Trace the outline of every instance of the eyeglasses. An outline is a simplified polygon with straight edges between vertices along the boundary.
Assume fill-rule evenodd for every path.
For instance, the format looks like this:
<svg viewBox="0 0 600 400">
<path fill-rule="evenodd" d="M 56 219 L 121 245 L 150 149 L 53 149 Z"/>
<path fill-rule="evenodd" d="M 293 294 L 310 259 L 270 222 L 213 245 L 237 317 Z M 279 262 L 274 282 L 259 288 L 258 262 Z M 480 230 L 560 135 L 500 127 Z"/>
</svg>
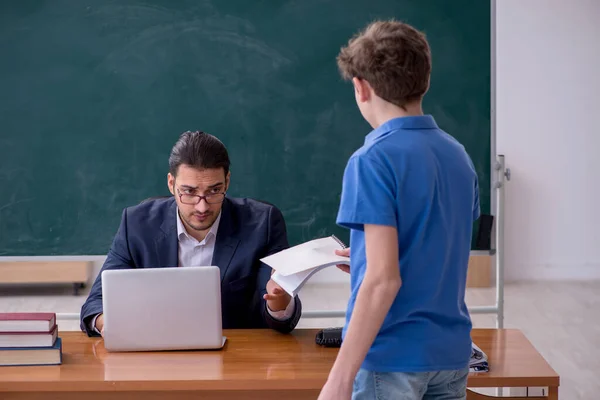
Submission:
<svg viewBox="0 0 600 400">
<path fill-rule="evenodd" d="M 198 195 L 186 194 L 182 194 L 177 187 L 177 192 L 180 198 L 181 203 L 189 205 L 197 205 L 203 199 L 209 204 L 218 204 L 224 201 L 226 193 L 213 193 L 202 196 Z"/>
</svg>

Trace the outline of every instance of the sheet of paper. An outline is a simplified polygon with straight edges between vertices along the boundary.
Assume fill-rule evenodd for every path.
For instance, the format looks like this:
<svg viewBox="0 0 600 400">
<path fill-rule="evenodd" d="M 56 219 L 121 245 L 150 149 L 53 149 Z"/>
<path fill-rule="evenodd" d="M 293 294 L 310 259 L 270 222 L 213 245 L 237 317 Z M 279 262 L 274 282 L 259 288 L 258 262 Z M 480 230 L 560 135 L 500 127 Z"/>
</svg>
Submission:
<svg viewBox="0 0 600 400">
<path fill-rule="evenodd" d="M 315 269 L 311 269 L 299 272 L 295 274 L 284 276 L 277 272 L 274 273 L 271 277 L 282 289 L 292 296 L 296 296 L 303 286 L 313 273 L 316 273 L 317 268 L 313 268 Z"/>
<path fill-rule="evenodd" d="M 309 241 L 274 254 L 261 259 L 261 261 L 268 265 L 281 275 L 286 276 L 318 267 L 325 266 L 348 263 L 350 258 L 336 255 L 334 250 L 340 250 L 344 247 L 333 237 L 327 237 Z"/>
</svg>

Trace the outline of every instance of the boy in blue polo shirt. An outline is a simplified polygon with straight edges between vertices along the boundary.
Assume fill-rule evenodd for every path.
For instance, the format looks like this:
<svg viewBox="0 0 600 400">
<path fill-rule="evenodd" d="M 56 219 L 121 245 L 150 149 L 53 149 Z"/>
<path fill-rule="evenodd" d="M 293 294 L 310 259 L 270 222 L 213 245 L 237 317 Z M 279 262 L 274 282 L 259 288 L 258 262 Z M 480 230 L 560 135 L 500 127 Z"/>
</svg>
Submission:
<svg viewBox="0 0 600 400">
<path fill-rule="evenodd" d="M 422 114 L 422 100 L 429 87 L 431 58 L 429 46 L 423 34 L 407 24 L 394 21 L 379 21 L 370 25 L 342 48 L 337 60 L 342 76 L 354 84 L 356 102 L 364 118 L 375 129 L 366 136 L 363 146 L 349 158 L 344 174 L 342 193 L 337 223 L 351 230 L 350 251 L 351 294 L 348 305 L 343 344 L 319 399 L 465 399 L 468 368 L 471 349 L 471 321 L 464 299 L 473 223 L 479 216 L 478 179 L 472 163 L 463 146 L 438 127 L 432 116 Z"/>
</svg>

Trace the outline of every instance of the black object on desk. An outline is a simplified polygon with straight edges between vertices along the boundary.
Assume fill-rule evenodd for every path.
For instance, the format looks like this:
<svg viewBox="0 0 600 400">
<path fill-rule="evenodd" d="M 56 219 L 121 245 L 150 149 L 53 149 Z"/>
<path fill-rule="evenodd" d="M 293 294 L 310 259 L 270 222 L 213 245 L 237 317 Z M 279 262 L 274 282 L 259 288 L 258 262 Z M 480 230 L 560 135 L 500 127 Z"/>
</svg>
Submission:
<svg viewBox="0 0 600 400">
<path fill-rule="evenodd" d="M 343 327 L 335 327 L 333 328 L 327 328 L 323 329 L 316 334 L 315 340 L 317 344 L 326 347 L 340 347 L 342 343 L 342 333 Z"/>
</svg>

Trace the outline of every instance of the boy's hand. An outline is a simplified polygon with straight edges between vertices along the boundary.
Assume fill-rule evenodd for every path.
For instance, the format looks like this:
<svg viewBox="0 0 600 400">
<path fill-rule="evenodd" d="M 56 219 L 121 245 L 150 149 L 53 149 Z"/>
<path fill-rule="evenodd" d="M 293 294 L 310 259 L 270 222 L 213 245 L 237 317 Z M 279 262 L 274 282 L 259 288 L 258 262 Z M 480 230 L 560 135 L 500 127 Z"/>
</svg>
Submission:
<svg viewBox="0 0 600 400">
<path fill-rule="evenodd" d="M 351 400 L 352 396 L 352 387 L 353 389 L 352 380 L 349 384 L 345 384 L 328 379 L 328 380 L 322 389 L 319 395 L 318 400 Z"/>
<path fill-rule="evenodd" d="M 339 250 L 335 250 L 335 254 L 339 256 L 350 257 L 350 248 L 345 248 L 347 249 Z M 346 264 L 337 264 L 337 268 L 347 273 L 350 273 L 350 266 Z"/>
</svg>

